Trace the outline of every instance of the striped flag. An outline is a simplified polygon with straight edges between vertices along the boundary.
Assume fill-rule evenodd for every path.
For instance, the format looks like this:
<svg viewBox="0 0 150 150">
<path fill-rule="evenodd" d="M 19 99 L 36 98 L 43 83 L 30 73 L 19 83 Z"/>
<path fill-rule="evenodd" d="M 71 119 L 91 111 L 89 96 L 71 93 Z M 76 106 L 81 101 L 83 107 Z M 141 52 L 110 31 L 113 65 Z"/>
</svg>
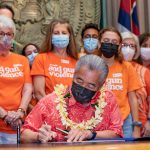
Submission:
<svg viewBox="0 0 150 150">
<path fill-rule="evenodd" d="M 140 33 L 139 28 L 138 17 L 137 13 L 136 0 L 121 0 L 120 5 L 119 15 L 118 17 L 119 31 L 122 32 L 126 31 L 130 31 L 137 35 L 141 34 Z"/>
</svg>

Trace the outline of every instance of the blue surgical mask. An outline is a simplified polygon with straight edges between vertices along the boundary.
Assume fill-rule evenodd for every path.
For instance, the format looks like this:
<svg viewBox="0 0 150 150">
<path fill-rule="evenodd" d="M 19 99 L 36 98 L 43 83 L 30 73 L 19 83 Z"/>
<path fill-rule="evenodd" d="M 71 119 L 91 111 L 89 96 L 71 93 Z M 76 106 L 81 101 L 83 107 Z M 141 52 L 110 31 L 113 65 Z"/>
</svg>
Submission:
<svg viewBox="0 0 150 150">
<path fill-rule="evenodd" d="M 83 40 L 84 44 L 84 48 L 88 53 L 92 53 L 98 46 L 98 39 L 92 38 L 86 38 Z"/>
<path fill-rule="evenodd" d="M 27 56 L 28 60 L 29 60 L 29 64 L 32 65 L 35 57 L 39 54 L 38 53 L 32 52 L 31 54 Z"/>
<path fill-rule="evenodd" d="M 69 36 L 67 35 L 52 35 L 52 43 L 54 46 L 55 47 L 59 49 L 62 49 L 67 47 L 69 43 Z"/>
</svg>

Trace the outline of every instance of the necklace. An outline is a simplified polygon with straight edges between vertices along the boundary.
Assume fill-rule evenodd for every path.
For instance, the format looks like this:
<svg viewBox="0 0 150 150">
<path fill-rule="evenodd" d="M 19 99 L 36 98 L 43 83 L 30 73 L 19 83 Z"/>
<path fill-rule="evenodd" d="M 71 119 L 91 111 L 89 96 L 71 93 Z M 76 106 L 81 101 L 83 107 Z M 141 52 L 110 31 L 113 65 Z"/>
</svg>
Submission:
<svg viewBox="0 0 150 150">
<path fill-rule="evenodd" d="M 73 121 L 70 118 L 69 120 L 67 109 L 66 110 L 67 106 L 64 96 L 65 98 L 64 94 L 66 90 L 67 86 L 65 86 L 61 84 L 60 85 L 56 85 L 54 89 L 55 94 L 57 95 L 57 99 L 56 97 L 55 101 L 57 104 L 56 108 L 59 112 L 59 114 L 61 118 L 62 124 L 73 129 L 76 129 L 91 130 L 95 128 L 97 124 L 101 122 L 103 118 L 102 116 L 103 110 L 107 104 L 105 101 L 105 90 L 103 86 L 100 90 L 100 95 L 97 100 L 97 104 L 95 104 L 95 117 L 93 117 L 85 122 L 85 121 L 80 122 L 82 123 L 77 123 Z"/>
</svg>

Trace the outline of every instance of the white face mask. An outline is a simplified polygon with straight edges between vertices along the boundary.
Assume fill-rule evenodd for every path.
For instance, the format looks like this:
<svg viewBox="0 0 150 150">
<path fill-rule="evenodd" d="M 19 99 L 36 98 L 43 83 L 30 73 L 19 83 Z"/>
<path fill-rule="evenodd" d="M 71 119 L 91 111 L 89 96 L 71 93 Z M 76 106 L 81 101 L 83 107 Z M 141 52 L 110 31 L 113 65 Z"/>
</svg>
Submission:
<svg viewBox="0 0 150 150">
<path fill-rule="evenodd" d="M 142 47 L 141 48 L 141 58 L 144 60 L 150 60 L 150 48 Z"/>
<path fill-rule="evenodd" d="M 133 57 L 135 53 L 135 50 L 129 47 L 129 46 L 127 47 L 123 47 L 122 46 L 121 51 L 125 60 L 128 61 L 132 61 Z"/>
</svg>

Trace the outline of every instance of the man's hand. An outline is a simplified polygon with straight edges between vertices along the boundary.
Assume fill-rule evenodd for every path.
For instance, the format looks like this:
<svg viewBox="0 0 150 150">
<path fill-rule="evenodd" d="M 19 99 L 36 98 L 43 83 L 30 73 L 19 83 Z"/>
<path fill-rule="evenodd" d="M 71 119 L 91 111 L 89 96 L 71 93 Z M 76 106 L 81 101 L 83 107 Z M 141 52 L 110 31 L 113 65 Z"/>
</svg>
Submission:
<svg viewBox="0 0 150 150">
<path fill-rule="evenodd" d="M 38 139 L 36 139 L 42 142 L 42 143 L 46 143 L 46 142 L 50 141 L 57 136 L 56 132 L 51 131 L 51 126 L 50 125 L 46 125 L 44 123 L 38 131 Z"/>
<path fill-rule="evenodd" d="M 144 126 L 143 132 L 143 134 L 144 132 L 143 137 L 150 137 L 150 121 L 147 121 Z"/>
<path fill-rule="evenodd" d="M 67 142 L 72 142 L 83 141 L 91 138 L 93 134 L 92 133 L 90 130 L 85 130 L 75 129 L 71 129 L 68 134 L 68 136 L 66 136 L 67 140 Z"/>
</svg>

